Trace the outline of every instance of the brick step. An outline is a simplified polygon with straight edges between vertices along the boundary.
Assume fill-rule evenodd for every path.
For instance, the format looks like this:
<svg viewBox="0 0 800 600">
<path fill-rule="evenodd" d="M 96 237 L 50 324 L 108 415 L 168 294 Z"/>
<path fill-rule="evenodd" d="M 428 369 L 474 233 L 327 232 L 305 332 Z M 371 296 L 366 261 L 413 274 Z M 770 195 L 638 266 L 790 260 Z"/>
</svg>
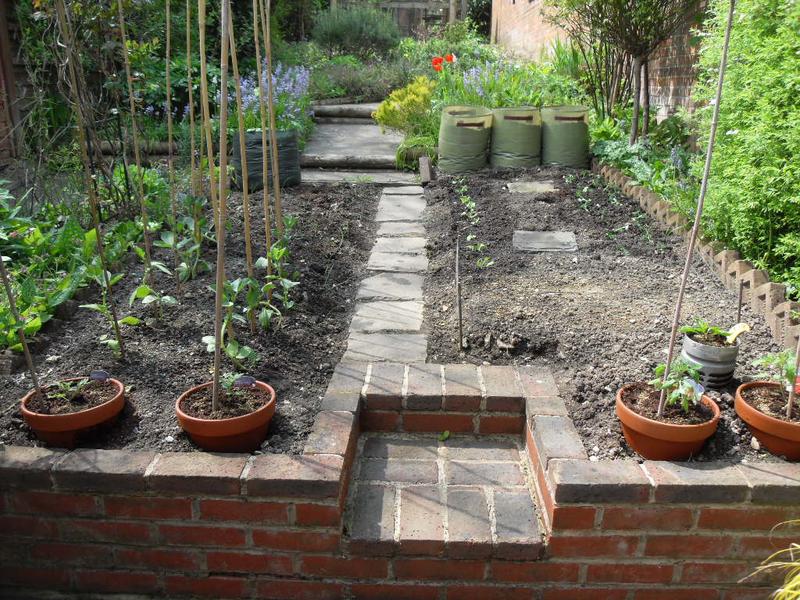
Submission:
<svg viewBox="0 0 800 600">
<path fill-rule="evenodd" d="M 364 434 L 360 441 L 347 507 L 346 528 L 350 552 L 357 555 L 382 556 L 403 555 L 536 560 L 541 557 L 543 546 L 538 510 L 532 497 L 527 463 L 520 436 L 491 436 L 455 435 L 443 441 L 430 434 L 372 434 Z"/>
</svg>

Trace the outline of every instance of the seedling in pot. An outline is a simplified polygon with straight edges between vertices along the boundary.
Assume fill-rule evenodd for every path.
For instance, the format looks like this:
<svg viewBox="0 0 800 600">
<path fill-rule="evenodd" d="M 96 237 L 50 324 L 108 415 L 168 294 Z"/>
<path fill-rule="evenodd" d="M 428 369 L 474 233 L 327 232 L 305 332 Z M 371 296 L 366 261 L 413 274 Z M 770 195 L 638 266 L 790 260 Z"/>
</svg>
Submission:
<svg viewBox="0 0 800 600">
<path fill-rule="evenodd" d="M 758 373 L 757 378 L 780 383 L 779 387 L 783 401 L 786 402 L 786 413 L 787 419 L 791 419 L 793 408 L 798 368 L 798 355 L 789 348 L 781 352 L 767 354 L 753 362 L 754 366 L 765 368 L 765 372 Z"/>
<path fill-rule="evenodd" d="M 701 319 L 697 319 L 694 324 L 681 327 L 679 331 L 684 334 L 689 336 L 699 343 L 712 342 L 724 343 L 726 345 L 734 345 L 740 335 L 751 330 L 750 324 L 744 323 L 738 323 L 729 330 L 725 330 L 717 326 L 711 325 L 707 322 Z"/>
<path fill-rule="evenodd" d="M 704 390 L 703 386 L 699 383 L 699 365 L 682 359 L 678 359 L 673 362 L 666 379 L 664 375 L 666 370 L 666 364 L 659 364 L 654 371 L 655 378 L 648 383 L 653 387 L 666 393 L 666 405 L 680 404 L 684 411 L 688 412 L 700 403 Z"/>
</svg>

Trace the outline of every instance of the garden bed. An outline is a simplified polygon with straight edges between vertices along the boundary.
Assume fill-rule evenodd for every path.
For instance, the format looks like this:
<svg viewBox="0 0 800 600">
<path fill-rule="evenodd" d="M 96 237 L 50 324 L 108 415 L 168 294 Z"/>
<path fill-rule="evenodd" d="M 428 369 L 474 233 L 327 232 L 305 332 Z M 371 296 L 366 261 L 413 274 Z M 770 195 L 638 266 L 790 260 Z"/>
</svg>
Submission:
<svg viewBox="0 0 800 600">
<path fill-rule="evenodd" d="M 284 211 L 299 218 L 289 244 L 291 255 L 289 271 L 299 271 L 300 283 L 292 292 L 296 306 L 284 316 L 283 322 L 268 333 L 261 330 L 254 336 L 238 325 L 236 338 L 259 352 L 260 361 L 247 372 L 275 387 L 278 403 L 263 452 L 300 453 L 331 375 L 345 348 L 356 288 L 365 273 L 365 264 L 375 237 L 374 216 L 380 189 L 372 185 L 344 185 L 335 186 L 301 186 L 284 192 Z M 65 321 L 54 321 L 40 336 L 34 347 L 41 378 L 46 384 L 59 378 L 87 374 L 92 369 L 105 369 L 129 388 L 128 403 L 119 421 L 86 440 L 83 445 L 92 447 L 184 451 L 197 450 L 177 425 L 174 409 L 175 399 L 191 386 L 210 380 L 213 359 L 201 338 L 213 334 L 213 271 L 184 284 L 176 295 L 172 277 L 157 271 L 150 285 L 163 293 L 178 296 L 179 306 L 165 307 L 163 319 L 154 322 L 155 312 L 137 303 L 129 309 L 126 299 L 141 281 L 142 264 L 131 262 L 126 275 L 114 290 L 119 317 L 133 314 L 148 323 L 122 330 L 129 358 L 122 363 L 97 338 L 110 330 L 103 316 L 81 308 Z M 0 382 L 3 412 L 0 418 L 0 440 L 8 445 L 39 445 L 23 422 L 17 404 L 29 386 L 29 378 L 18 372 Z M 226 240 L 228 278 L 246 276 L 241 219 L 241 194 L 233 194 L 229 202 L 230 222 Z M 261 194 L 251 197 L 254 252 L 258 257 L 264 253 L 264 225 L 260 215 Z M 170 250 L 155 249 L 154 259 L 173 264 Z M 82 303 L 97 302 L 98 290 L 83 293 Z M 211 244 L 204 250 L 204 258 L 213 265 L 216 254 Z M 233 372 L 233 366 L 226 360 L 223 371 Z"/>
<path fill-rule="evenodd" d="M 654 366 L 665 361 L 671 320 L 686 248 L 682 239 L 659 229 L 637 205 L 590 173 L 545 167 L 523 173 L 486 172 L 461 178 L 445 177 L 427 187 L 430 272 L 425 291 L 425 321 L 429 328 L 429 362 L 460 362 L 546 366 L 551 368 L 590 458 L 616 458 L 635 456 L 625 443 L 614 411 L 615 393 L 624 383 L 651 379 Z M 754 375 L 757 370 L 751 364 L 756 357 L 777 349 L 764 319 L 743 306 L 742 319 L 754 327 L 742 339 L 736 379 L 723 394 L 711 393 L 723 409 L 719 429 L 697 460 L 738 457 L 772 460 L 771 456 L 754 448 L 748 431 L 734 413 L 732 394 L 741 377 Z M 685 322 L 698 317 L 727 328 L 736 321 L 737 299 L 698 258 L 692 268 L 683 313 Z M 572 231 L 577 236 L 578 252 L 525 253 L 512 248 L 513 230 Z M 458 351 L 454 277 L 454 241 L 461 230 L 463 319 L 466 350 Z M 506 185 L 512 181 L 551 181 L 557 191 L 540 194 L 510 194 Z M 463 184 L 476 204 L 478 225 L 470 225 L 460 198 Z M 484 242 L 486 249 L 477 253 L 466 246 Z M 476 264 L 481 257 L 494 265 L 481 269 Z M 467 243 L 468 233 L 476 237 Z"/>
</svg>

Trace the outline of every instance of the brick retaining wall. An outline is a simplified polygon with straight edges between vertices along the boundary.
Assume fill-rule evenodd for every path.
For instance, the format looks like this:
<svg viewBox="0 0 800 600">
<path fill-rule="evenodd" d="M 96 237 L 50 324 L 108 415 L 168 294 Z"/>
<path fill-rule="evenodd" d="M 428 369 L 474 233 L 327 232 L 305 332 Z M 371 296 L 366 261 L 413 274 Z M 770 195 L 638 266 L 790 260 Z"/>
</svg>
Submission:
<svg viewBox="0 0 800 600">
<path fill-rule="evenodd" d="M 664 598 L 763 598 L 771 588 L 760 581 L 741 586 L 735 583 L 775 548 L 787 544 L 791 536 L 769 530 L 781 520 L 800 517 L 800 466 L 781 462 L 745 464 L 590 461 L 547 371 L 509 367 L 427 366 L 428 371 L 444 373 L 443 387 L 422 395 L 446 420 L 471 414 L 472 431 L 495 408 L 512 416 L 526 409 L 525 431 L 546 537 L 542 560 L 457 559 L 441 553 L 372 555 L 351 551 L 342 516 L 360 421 L 369 428 L 369 405 L 392 406 L 407 428 L 408 402 L 414 395 L 410 365 L 341 365 L 337 369 L 303 455 L 222 456 L 203 453 L 155 453 L 112 450 L 78 450 L 66 453 L 37 448 L 7 447 L 0 453 L 0 581 L 8 597 L 37 596 L 37 590 L 62 590 L 77 597 L 88 592 L 139 594 L 146 597 L 279 598 L 522 598 L 529 599 L 600 598 L 641 599 Z M 380 378 L 394 381 L 402 370 L 404 385 L 378 393 Z M 465 385 L 448 396 L 448 371 Z M 460 412 L 454 415 L 446 409 L 449 398 Z"/>
</svg>

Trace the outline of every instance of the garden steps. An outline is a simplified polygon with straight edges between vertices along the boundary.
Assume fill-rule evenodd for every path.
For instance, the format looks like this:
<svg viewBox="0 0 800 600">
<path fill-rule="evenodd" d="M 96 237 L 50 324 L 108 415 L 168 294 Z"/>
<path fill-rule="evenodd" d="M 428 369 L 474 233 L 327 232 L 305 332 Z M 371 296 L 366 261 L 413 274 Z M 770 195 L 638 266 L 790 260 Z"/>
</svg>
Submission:
<svg viewBox="0 0 800 600">
<path fill-rule="evenodd" d="M 376 169 L 347 170 L 311 168 L 303 168 L 302 173 L 302 183 L 319 184 L 360 183 L 401 186 L 418 186 L 418 176 L 412 173 L 402 172 L 394 170 Z"/>
<path fill-rule="evenodd" d="M 446 556 L 450 558 L 535 560 L 541 557 L 543 542 L 537 508 L 532 496 L 525 451 L 519 436 L 505 435 L 485 436 L 455 435 L 441 442 L 436 434 L 396 434 L 366 433 L 360 440 L 347 507 L 346 530 L 349 536 L 349 551 L 355 555 L 387 555 Z"/>
<path fill-rule="evenodd" d="M 302 167 L 342 169 L 370 169 L 389 170 L 394 169 L 396 151 L 402 139 L 400 135 L 389 132 L 384 134 L 376 124 L 365 119 L 365 124 L 348 124 L 322 123 L 317 125 L 300 159 Z"/>
<path fill-rule="evenodd" d="M 313 106 L 313 110 L 315 118 L 348 118 L 367 119 L 372 121 L 372 113 L 377 110 L 379 103 L 346 103 L 344 104 L 318 104 Z"/>
</svg>

